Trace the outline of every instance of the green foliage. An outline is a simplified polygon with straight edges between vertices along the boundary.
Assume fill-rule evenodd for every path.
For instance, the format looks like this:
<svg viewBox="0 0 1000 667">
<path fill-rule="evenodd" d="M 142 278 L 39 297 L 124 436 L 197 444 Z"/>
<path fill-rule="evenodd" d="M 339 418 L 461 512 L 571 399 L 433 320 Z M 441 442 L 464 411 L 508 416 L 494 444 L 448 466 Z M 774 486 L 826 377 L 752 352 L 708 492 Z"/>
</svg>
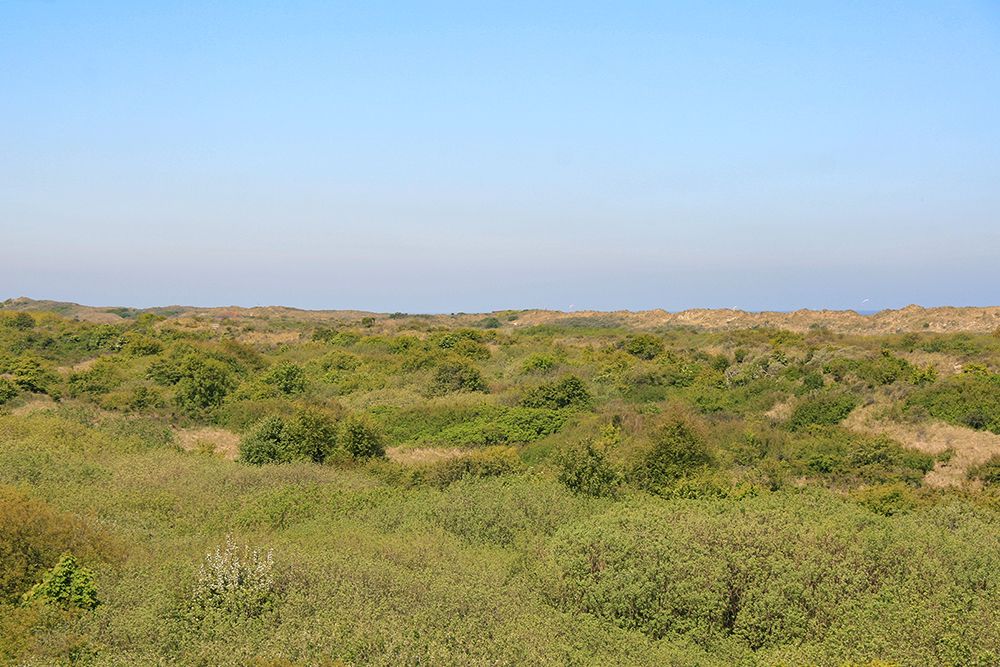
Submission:
<svg viewBox="0 0 1000 667">
<path fill-rule="evenodd" d="M 22 602 L 28 604 L 39 602 L 57 605 L 64 608 L 77 608 L 88 610 L 96 608 L 99 603 L 93 574 L 90 570 L 79 565 L 75 557 L 67 552 L 62 555 L 57 563 L 43 576 L 42 580 L 23 595 Z"/>
<path fill-rule="evenodd" d="M 287 433 L 285 421 L 279 417 L 273 416 L 261 420 L 240 443 L 240 453 L 239 458 L 242 462 L 253 465 L 263 465 L 271 463 L 287 463 L 300 459 L 300 453 L 291 438 Z"/>
<path fill-rule="evenodd" d="M 316 463 L 322 463 L 334 452 L 338 445 L 339 428 L 336 420 L 330 415 L 317 409 L 307 407 L 297 411 L 293 417 L 285 422 L 282 437 L 288 449 L 294 452 L 296 460 L 307 460 Z"/>
<path fill-rule="evenodd" d="M 196 414 L 218 406 L 233 387 L 234 381 L 228 367 L 220 361 L 191 355 L 182 361 L 179 370 L 179 376 L 176 386 L 175 400 L 178 406 L 187 412 Z"/>
<path fill-rule="evenodd" d="M 488 388 L 479 370 L 466 362 L 457 361 L 441 363 L 435 371 L 431 389 L 432 393 L 438 395 L 457 392 L 487 392 Z"/>
<path fill-rule="evenodd" d="M 558 479 L 572 492 L 596 497 L 617 495 L 621 480 L 621 476 L 609 462 L 603 452 L 593 442 L 587 441 L 580 447 L 572 449 L 562 457 Z"/>
<path fill-rule="evenodd" d="M 523 373 L 527 374 L 538 373 L 546 373 L 555 368 L 559 363 L 551 356 L 543 354 L 531 354 L 522 363 L 521 368 Z"/>
<path fill-rule="evenodd" d="M 582 380 L 574 376 L 568 376 L 560 380 L 543 384 L 528 391 L 520 402 L 523 407 L 556 409 L 567 408 L 585 408 L 590 406 L 592 402 L 592 396 Z"/>
<path fill-rule="evenodd" d="M 0 377 L 0 406 L 17 396 L 18 392 L 18 387 L 10 380 L 6 378 Z"/>
<path fill-rule="evenodd" d="M 515 447 L 498 445 L 487 447 L 415 469 L 415 477 L 419 481 L 442 488 L 466 478 L 476 478 L 497 477 L 516 474 L 525 470 Z"/>
<path fill-rule="evenodd" d="M 662 340 L 657 336 L 650 334 L 636 334 L 627 336 L 623 344 L 623 349 L 630 355 L 646 360 L 651 360 L 662 354 L 665 350 L 665 346 Z"/>
<path fill-rule="evenodd" d="M 851 374 L 872 387 L 887 385 L 900 381 L 913 382 L 918 372 L 910 363 L 903 359 L 894 356 L 887 350 L 883 350 L 878 356 L 862 359 L 849 359 L 843 358 L 832 361 L 824 366 L 824 371 L 832 375 L 838 383 Z"/>
<path fill-rule="evenodd" d="M 995 455 L 983 463 L 971 468 L 969 472 L 969 477 L 979 481 L 988 486 L 995 486 L 1000 485 L 1000 455 Z"/>
<path fill-rule="evenodd" d="M 680 418 L 671 418 L 657 429 L 652 438 L 652 443 L 632 473 L 633 478 L 643 487 L 654 492 L 660 492 L 669 487 L 680 479 L 710 465 L 712 461 L 705 439 L 692 425 Z"/>
<path fill-rule="evenodd" d="M 265 384 L 273 387 L 283 394 L 289 395 L 304 392 L 306 385 L 306 379 L 305 374 L 302 368 L 294 363 L 287 362 L 283 362 L 274 366 L 263 375 L 262 380 Z"/>
<path fill-rule="evenodd" d="M 345 419 L 341 426 L 339 445 L 355 459 L 380 458 L 385 456 L 385 449 L 384 438 L 380 432 L 371 425 L 368 421 L 355 416 Z"/>
<path fill-rule="evenodd" d="M 799 430 L 816 425 L 834 425 L 843 420 L 857 405 L 857 398 L 847 393 L 836 391 L 822 391 L 809 396 L 799 401 L 794 408 L 788 422 L 788 427 L 793 430 Z"/>
<path fill-rule="evenodd" d="M 932 416 L 959 425 L 979 430 L 987 430 L 1000 434 L 1000 374 L 977 372 L 966 372 L 918 390 L 907 401 L 908 410 L 919 406 Z"/>
<path fill-rule="evenodd" d="M 989 594 L 951 568 L 967 562 L 960 550 L 960 539 L 942 534 L 931 535 L 909 524 L 891 524 L 827 499 L 781 496 L 734 504 L 678 502 L 627 506 L 560 531 L 551 544 L 551 595 L 562 608 L 586 613 L 655 638 L 685 637 L 706 647 L 739 646 L 757 653 L 757 662 L 774 665 L 792 646 L 835 646 L 836 664 L 849 657 L 878 654 L 908 662 L 940 663 L 948 624 L 935 622 L 918 610 L 932 600 L 937 604 L 960 591 L 979 614 Z M 989 659 L 992 641 L 981 638 L 961 642 L 971 662 Z M 919 644 L 889 638 L 908 627 L 922 627 Z M 925 548 L 942 549 L 930 560 L 918 555 Z M 937 574 L 931 587 L 921 583 L 931 570 Z"/>
<path fill-rule="evenodd" d="M 21 356 L 2 364 L 1 369 L 8 374 L 9 380 L 21 390 L 38 393 L 48 393 L 57 380 L 55 373 L 44 362 L 33 356 Z"/>
<path fill-rule="evenodd" d="M 513 407 L 487 410 L 469 420 L 454 424 L 442 429 L 435 438 L 445 443 L 478 446 L 524 443 L 533 442 L 558 431 L 566 421 L 566 415 L 556 409 Z"/>
<path fill-rule="evenodd" d="M 35 325 L 35 320 L 29 313 L 23 312 L 19 312 L 11 314 L 5 313 L 2 321 L 5 327 L 22 331 L 32 329 Z"/>
</svg>

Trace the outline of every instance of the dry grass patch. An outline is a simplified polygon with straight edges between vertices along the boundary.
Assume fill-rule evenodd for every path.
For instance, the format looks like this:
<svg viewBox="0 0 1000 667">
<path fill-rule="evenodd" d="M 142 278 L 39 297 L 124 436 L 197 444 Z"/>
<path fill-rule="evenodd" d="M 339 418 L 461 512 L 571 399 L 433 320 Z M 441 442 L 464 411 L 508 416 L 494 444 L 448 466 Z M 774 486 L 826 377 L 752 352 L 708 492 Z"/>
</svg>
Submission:
<svg viewBox="0 0 1000 667">
<path fill-rule="evenodd" d="M 235 460 L 239 454 L 239 448 L 240 436 L 234 432 L 219 428 L 206 427 L 202 428 L 176 429 L 175 434 L 176 441 L 181 448 L 186 451 L 218 455 L 229 460 Z"/>
<path fill-rule="evenodd" d="M 938 461 L 933 469 L 925 475 L 924 482 L 929 486 L 937 488 L 962 485 L 966 481 L 969 470 L 996 455 L 1000 455 L 1000 436 L 986 431 L 979 431 L 935 421 L 921 424 L 909 424 L 892 421 L 878 416 L 880 406 L 876 403 L 856 409 L 844 422 L 844 426 L 857 432 L 878 434 L 890 437 L 904 446 L 937 456 L 949 451 L 953 452 L 948 460 Z"/>
</svg>

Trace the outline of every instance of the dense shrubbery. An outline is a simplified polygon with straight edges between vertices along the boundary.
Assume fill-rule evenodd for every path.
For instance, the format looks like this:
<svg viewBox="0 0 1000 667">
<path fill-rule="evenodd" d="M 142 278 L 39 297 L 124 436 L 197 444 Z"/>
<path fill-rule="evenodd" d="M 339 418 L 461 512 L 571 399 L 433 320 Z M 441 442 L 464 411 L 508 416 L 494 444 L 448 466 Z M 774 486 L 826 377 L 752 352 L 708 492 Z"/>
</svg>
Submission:
<svg viewBox="0 0 1000 667">
<path fill-rule="evenodd" d="M 1000 374 L 977 372 L 967 372 L 960 375 L 927 387 L 919 391 L 908 400 L 908 408 L 921 407 L 931 415 L 949 422 L 975 429 L 991 431 L 1000 434 Z"/>
<path fill-rule="evenodd" d="M 817 425 L 831 425 L 836 424 L 843 420 L 857 406 L 857 398 L 847 393 L 832 391 L 815 393 L 803 399 L 795 406 L 788 422 L 788 426 L 793 430 L 798 430 Z"/>
<path fill-rule="evenodd" d="M 431 391 L 435 394 L 443 394 L 457 392 L 487 392 L 488 388 L 479 370 L 470 364 L 463 362 L 445 362 L 438 366 L 435 371 Z"/>
<path fill-rule="evenodd" d="M 693 426 L 679 418 L 672 418 L 665 424 L 659 427 L 652 437 L 652 444 L 632 473 L 633 477 L 643 487 L 651 491 L 660 492 L 683 477 L 702 469 L 711 464 L 711 457 L 703 435 L 699 434 Z"/>
<path fill-rule="evenodd" d="M 571 408 L 584 408 L 589 407 L 592 401 L 592 396 L 583 381 L 574 376 L 568 376 L 558 381 L 543 384 L 528 391 L 520 403 L 524 406 L 530 408 L 546 408 L 550 409 Z"/>
<path fill-rule="evenodd" d="M 994 665 L 1000 651 L 997 457 L 970 467 L 991 452 L 992 434 L 923 427 L 937 420 L 995 432 L 1000 343 L 990 336 L 930 334 L 845 336 L 818 329 L 802 334 L 766 329 L 708 332 L 676 327 L 653 334 L 627 330 L 617 318 L 578 318 L 544 326 L 512 327 L 468 316 L 342 318 L 333 329 L 282 315 L 183 318 L 122 310 L 117 325 L 82 323 L 43 311 L 20 317 L 0 311 L 0 664 L 343 664 Z M 917 452 L 913 432 L 932 440 L 945 431 L 954 455 Z M 280 573 L 267 557 L 236 544 L 272 544 L 281 557 Z M 200 555 L 238 532 L 206 562 L 201 580 L 193 570 Z"/>
<path fill-rule="evenodd" d="M 998 633 L 953 635 L 954 620 L 925 611 L 932 607 L 952 608 L 953 595 L 968 601 L 970 616 L 991 624 L 996 617 L 978 578 L 969 579 L 961 572 L 971 564 L 959 535 L 925 530 L 914 524 L 889 523 L 825 498 L 782 496 L 735 504 L 678 502 L 627 506 L 561 530 L 551 544 L 552 596 L 565 609 L 585 612 L 654 638 L 683 636 L 705 646 L 741 647 L 747 652 L 798 646 L 820 664 L 875 655 L 909 664 L 951 664 L 957 654 L 963 664 L 988 664 L 996 655 Z M 979 537 L 976 541 L 989 550 L 984 559 L 1000 567 L 995 539 Z M 780 652 L 759 661 L 765 664 L 780 662 Z M 919 632 L 900 644 L 908 628 Z"/>
<path fill-rule="evenodd" d="M 300 409 L 290 419 L 272 415 L 258 423 L 240 442 L 240 461 L 254 465 L 308 461 L 321 464 L 339 452 L 344 452 L 351 458 L 361 459 L 384 456 L 384 442 L 381 434 L 364 420 L 357 417 L 350 417 L 339 422 L 333 415 L 314 409 Z"/>
</svg>

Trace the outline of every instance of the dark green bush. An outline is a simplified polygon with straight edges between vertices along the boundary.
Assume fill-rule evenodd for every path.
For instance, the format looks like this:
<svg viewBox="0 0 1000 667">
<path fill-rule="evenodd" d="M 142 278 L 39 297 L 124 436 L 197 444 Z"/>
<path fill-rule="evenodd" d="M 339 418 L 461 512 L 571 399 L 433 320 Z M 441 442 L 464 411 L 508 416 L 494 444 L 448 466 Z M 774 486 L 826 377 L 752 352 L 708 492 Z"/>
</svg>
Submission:
<svg viewBox="0 0 1000 667">
<path fill-rule="evenodd" d="M 815 425 L 834 425 L 843 420 L 857 406 L 857 399 L 849 394 L 837 391 L 823 391 L 804 398 L 795 406 L 788 422 L 788 427 L 793 430 L 799 430 Z"/>
<path fill-rule="evenodd" d="M 543 354 L 531 354 L 523 361 L 521 366 L 522 372 L 527 374 L 534 373 L 545 373 L 551 370 L 557 366 L 557 361 L 551 356 Z"/>
<path fill-rule="evenodd" d="M 672 418 L 656 430 L 653 436 L 651 445 L 633 472 L 633 477 L 641 487 L 654 492 L 662 491 L 683 477 L 711 465 L 712 460 L 705 439 L 693 426 L 680 418 Z"/>
<path fill-rule="evenodd" d="M 969 478 L 981 481 L 985 486 L 995 486 L 1000 485 L 1000 455 L 994 455 L 993 457 L 969 470 Z"/>
<path fill-rule="evenodd" d="M 596 447 L 594 443 L 588 441 L 581 446 L 571 450 L 561 457 L 558 480 L 575 493 L 593 496 L 616 496 L 621 479 L 619 474 L 609 462 L 601 450 Z"/>
<path fill-rule="evenodd" d="M 231 391 L 235 384 L 229 369 L 225 364 L 214 359 L 190 355 L 180 363 L 175 399 L 179 407 L 190 413 L 197 414 L 220 405 L 227 394 Z"/>
<path fill-rule="evenodd" d="M 911 410 L 916 407 L 924 408 L 928 414 L 939 419 L 978 430 L 987 430 L 1000 434 L 1000 374 L 970 372 L 962 374 L 923 388 L 914 393 L 907 401 L 906 407 Z"/>
<path fill-rule="evenodd" d="M 523 407 L 556 409 L 567 408 L 585 408 L 590 406 L 592 402 L 592 396 L 582 380 L 574 376 L 568 376 L 560 380 L 543 384 L 527 392 L 521 402 Z"/>
<path fill-rule="evenodd" d="M 306 384 L 305 374 L 302 368 L 294 363 L 287 362 L 283 362 L 276 365 L 265 373 L 261 379 L 266 384 L 274 387 L 280 392 L 287 395 L 304 392 Z"/>
<path fill-rule="evenodd" d="M 566 421 L 566 415 L 556 409 L 513 407 L 490 409 L 486 410 L 474 417 L 447 427 L 439 432 L 436 439 L 446 443 L 478 446 L 508 444 L 527 443 L 535 441 L 559 430 Z"/>
<path fill-rule="evenodd" d="M 314 408 L 304 408 L 297 411 L 291 419 L 286 421 L 283 436 L 295 454 L 296 459 L 311 461 L 317 463 L 323 463 L 335 450 L 338 446 L 339 429 L 337 422 L 331 415 Z"/>
<path fill-rule="evenodd" d="M 268 417 L 260 422 L 241 440 L 239 460 L 245 463 L 253 465 L 262 465 L 272 463 L 288 463 L 299 459 L 299 452 L 286 434 L 286 428 L 284 420 L 279 417 Z"/>
<path fill-rule="evenodd" d="M 470 364 L 456 361 L 443 363 L 436 368 L 431 389 L 433 394 L 444 394 L 456 392 L 487 392 L 488 388 L 479 370 Z"/>
<path fill-rule="evenodd" d="M 385 447 L 383 435 L 367 421 L 358 417 L 350 417 L 342 423 L 339 438 L 339 445 L 355 459 L 380 458 L 385 455 Z"/>
<path fill-rule="evenodd" d="M 17 386 L 10 380 L 0 376 L 0 406 L 17 396 L 18 392 Z"/>
<path fill-rule="evenodd" d="M 626 337 L 622 348 L 628 353 L 641 359 L 650 360 L 655 358 L 665 351 L 665 346 L 662 340 L 657 336 L 650 334 L 637 334 Z"/>
</svg>

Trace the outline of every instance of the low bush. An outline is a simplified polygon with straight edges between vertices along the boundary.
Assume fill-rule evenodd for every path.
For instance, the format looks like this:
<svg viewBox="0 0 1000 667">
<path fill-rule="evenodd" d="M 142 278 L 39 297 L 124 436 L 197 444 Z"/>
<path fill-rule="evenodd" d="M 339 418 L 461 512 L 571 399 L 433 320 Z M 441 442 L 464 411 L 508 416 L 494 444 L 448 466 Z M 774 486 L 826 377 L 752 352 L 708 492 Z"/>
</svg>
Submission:
<svg viewBox="0 0 1000 667">
<path fill-rule="evenodd" d="M 568 376 L 558 381 L 543 384 L 528 391 L 521 401 L 522 406 L 530 408 L 546 408 L 550 409 L 573 408 L 585 408 L 591 405 L 593 398 L 583 381 L 574 376 Z"/>
<path fill-rule="evenodd" d="M 816 425 L 834 425 L 843 420 L 857 406 L 857 398 L 845 392 L 833 391 L 822 391 L 801 399 L 795 406 L 787 423 L 788 427 L 792 430 L 799 430 Z"/>
<path fill-rule="evenodd" d="M 488 388 L 479 370 L 465 362 L 445 362 L 438 366 L 435 371 L 431 388 L 432 394 L 440 395 L 457 392 L 487 392 Z"/>
<path fill-rule="evenodd" d="M 42 603 L 47 604 L 54 604 L 63 608 L 77 608 L 92 611 L 99 603 L 93 572 L 79 565 L 75 557 L 67 551 L 59 560 L 44 576 L 41 581 L 23 595 L 22 600 L 24 604 Z"/>
<path fill-rule="evenodd" d="M 613 496 L 617 494 L 621 480 L 620 474 L 609 462 L 603 452 L 592 442 L 588 441 L 581 446 L 568 451 L 561 457 L 558 478 L 566 487 L 575 493 L 592 496 Z"/>
</svg>

